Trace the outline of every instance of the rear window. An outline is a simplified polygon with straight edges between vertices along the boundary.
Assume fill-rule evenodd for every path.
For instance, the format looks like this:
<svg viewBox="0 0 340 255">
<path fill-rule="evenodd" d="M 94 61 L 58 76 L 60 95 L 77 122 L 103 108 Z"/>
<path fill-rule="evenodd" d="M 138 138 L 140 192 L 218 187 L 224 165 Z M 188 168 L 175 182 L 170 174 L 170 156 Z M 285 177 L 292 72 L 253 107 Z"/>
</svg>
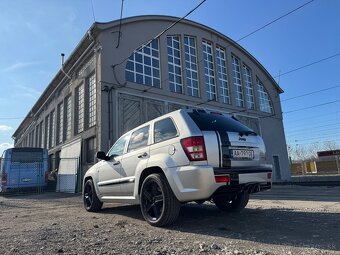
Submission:
<svg viewBox="0 0 340 255">
<path fill-rule="evenodd" d="M 22 150 L 20 149 L 13 149 L 11 159 L 12 163 L 28 163 L 43 162 L 43 150 L 39 149 Z"/>
<path fill-rule="evenodd" d="M 208 131 L 229 132 L 236 132 L 249 133 L 249 132 L 253 133 L 254 131 L 250 129 L 246 126 L 239 122 L 229 117 L 222 115 L 206 113 L 191 112 L 193 113 L 188 113 L 189 115 L 200 129 L 203 131 Z"/>
</svg>

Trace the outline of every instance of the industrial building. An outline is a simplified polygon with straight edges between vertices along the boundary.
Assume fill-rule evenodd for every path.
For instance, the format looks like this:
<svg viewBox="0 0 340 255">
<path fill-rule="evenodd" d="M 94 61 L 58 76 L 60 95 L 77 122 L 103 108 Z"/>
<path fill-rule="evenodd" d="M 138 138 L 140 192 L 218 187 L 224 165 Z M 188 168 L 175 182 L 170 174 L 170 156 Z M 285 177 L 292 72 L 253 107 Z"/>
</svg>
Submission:
<svg viewBox="0 0 340 255">
<path fill-rule="evenodd" d="M 274 166 L 273 176 L 274 180 L 289 180 L 290 172 L 283 125 L 280 95 L 283 91 L 268 72 L 252 55 L 231 39 L 209 27 L 189 20 L 183 20 L 167 30 L 179 18 L 166 16 L 137 16 L 105 23 L 94 23 L 62 66 L 13 135 L 16 147 L 43 147 L 48 149 L 50 158 L 55 159 L 53 168 L 57 168 L 59 157 L 79 157 L 83 174 L 95 161 L 95 152 L 99 150 L 107 151 L 120 135 L 142 123 L 168 112 L 182 108 L 201 108 L 231 114 L 262 136 L 267 148 L 267 161 Z M 71 143 L 78 148 L 75 153 L 68 149 Z"/>
</svg>

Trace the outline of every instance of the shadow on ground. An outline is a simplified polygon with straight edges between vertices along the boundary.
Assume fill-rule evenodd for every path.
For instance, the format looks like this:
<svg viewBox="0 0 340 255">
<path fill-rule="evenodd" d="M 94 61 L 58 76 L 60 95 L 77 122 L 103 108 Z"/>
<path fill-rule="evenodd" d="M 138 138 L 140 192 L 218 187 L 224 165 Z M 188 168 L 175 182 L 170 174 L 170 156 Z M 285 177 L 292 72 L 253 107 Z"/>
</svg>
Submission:
<svg viewBox="0 0 340 255">
<path fill-rule="evenodd" d="M 226 238 L 253 241 L 261 243 L 293 246 L 298 247 L 310 247 L 340 251 L 340 242 L 337 240 L 340 235 L 340 213 L 305 212 L 282 209 L 246 209 L 240 213 L 226 213 L 219 211 L 213 204 L 207 204 L 199 205 L 193 203 L 182 206 L 180 216 L 176 223 L 166 229 L 189 233 Z M 139 206 L 133 205 L 117 206 L 113 204 L 114 207 L 106 207 L 99 213 L 108 214 L 116 214 L 144 221 Z"/>
</svg>

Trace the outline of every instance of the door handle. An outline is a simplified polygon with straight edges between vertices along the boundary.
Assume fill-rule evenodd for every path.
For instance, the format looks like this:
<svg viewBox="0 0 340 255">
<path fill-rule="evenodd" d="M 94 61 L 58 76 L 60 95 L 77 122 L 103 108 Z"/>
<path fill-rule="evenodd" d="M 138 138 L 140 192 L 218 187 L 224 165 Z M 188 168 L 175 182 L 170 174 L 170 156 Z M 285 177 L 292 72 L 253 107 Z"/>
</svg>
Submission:
<svg viewBox="0 0 340 255">
<path fill-rule="evenodd" d="M 115 166 L 120 164 L 120 161 L 118 161 L 112 164 Z"/>
<path fill-rule="evenodd" d="M 148 155 L 145 151 L 143 154 L 139 155 L 138 154 L 138 158 L 144 158 L 148 156 Z"/>
</svg>

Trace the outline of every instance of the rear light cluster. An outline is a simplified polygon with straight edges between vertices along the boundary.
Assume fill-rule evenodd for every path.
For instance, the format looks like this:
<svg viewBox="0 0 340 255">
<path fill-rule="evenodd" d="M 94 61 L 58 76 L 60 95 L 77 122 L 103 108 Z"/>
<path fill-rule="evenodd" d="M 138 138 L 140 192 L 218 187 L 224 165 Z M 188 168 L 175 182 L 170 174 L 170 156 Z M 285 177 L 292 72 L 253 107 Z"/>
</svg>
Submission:
<svg viewBox="0 0 340 255">
<path fill-rule="evenodd" d="M 2 175 L 1 181 L 2 183 L 2 185 L 7 185 L 7 173 L 4 172 Z"/>
<path fill-rule="evenodd" d="M 271 173 L 267 173 L 267 179 L 270 180 L 272 179 L 272 173 L 270 172 Z"/>
<path fill-rule="evenodd" d="M 215 176 L 215 182 L 218 183 L 229 183 L 230 181 L 230 176 L 228 175 L 217 175 L 219 176 Z"/>
<path fill-rule="evenodd" d="M 182 139 L 181 142 L 183 149 L 187 156 L 190 161 L 200 161 L 207 160 L 206 150 L 205 146 L 204 137 L 202 136 L 193 136 L 195 137 L 190 137 Z"/>
</svg>

